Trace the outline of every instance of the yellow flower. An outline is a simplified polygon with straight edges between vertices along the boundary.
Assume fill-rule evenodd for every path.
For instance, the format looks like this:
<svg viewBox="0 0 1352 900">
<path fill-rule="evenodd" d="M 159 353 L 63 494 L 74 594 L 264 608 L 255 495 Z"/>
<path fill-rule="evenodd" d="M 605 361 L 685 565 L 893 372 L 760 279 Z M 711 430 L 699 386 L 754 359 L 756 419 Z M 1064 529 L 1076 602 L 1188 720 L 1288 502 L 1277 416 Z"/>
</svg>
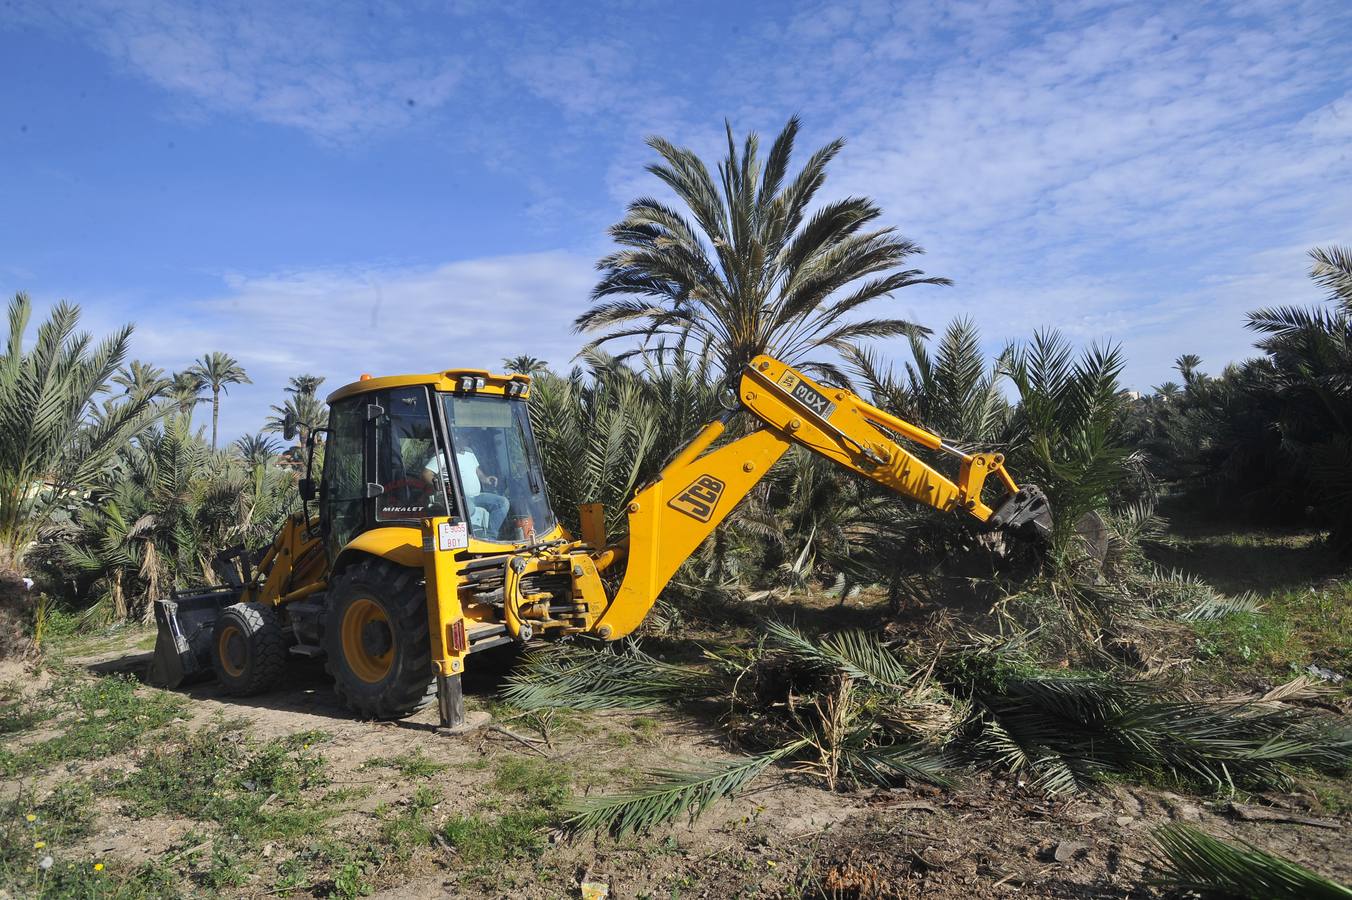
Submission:
<svg viewBox="0 0 1352 900">
<path fill-rule="evenodd" d="M 30 813 L 26 815 L 26 821 L 31 823 L 35 821 L 37 817 L 34 813 Z"/>
<path fill-rule="evenodd" d="M 101 871 L 105 868 L 103 863 L 95 863 L 93 867 L 94 871 Z"/>
<path fill-rule="evenodd" d="M 41 849 L 45 847 L 45 842 L 41 841 L 34 842 L 34 849 Z"/>
</svg>

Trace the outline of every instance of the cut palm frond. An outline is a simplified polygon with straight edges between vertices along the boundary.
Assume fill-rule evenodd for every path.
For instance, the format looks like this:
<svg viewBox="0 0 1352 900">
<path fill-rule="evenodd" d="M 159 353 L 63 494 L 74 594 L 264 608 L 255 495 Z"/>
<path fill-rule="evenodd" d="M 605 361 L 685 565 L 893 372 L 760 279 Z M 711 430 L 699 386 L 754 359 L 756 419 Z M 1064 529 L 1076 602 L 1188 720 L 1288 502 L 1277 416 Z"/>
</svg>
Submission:
<svg viewBox="0 0 1352 900">
<path fill-rule="evenodd" d="M 892 651 L 876 637 L 860 630 L 842 632 L 814 642 L 792 627 L 779 623 L 770 623 L 767 627 L 767 635 L 771 643 L 810 664 L 837 671 L 859 680 L 885 687 L 902 688 L 908 685 L 913 675 Z"/>
<path fill-rule="evenodd" d="M 1254 702 L 1201 702 L 1176 699 L 1148 682 L 1112 681 L 1102 677 L 1054 675 L 1036 672 L 1002 672 L 969 659 L 967 671 L 978 673 L 968 685 L 979 714 L 974 752 L 1012 771 L 1028 773 L 1034 785 L 1052 794 L 1076 791 L 1109 773 L 1168 776 L 1217 790 L 1290 786 L 1292 773 L 1302 769 L 1338 773 L 1352 767 L 1352 735 L 1307 711 Z"/>
<path fill-rule="evenodd" d="M 718 800 L 736 794 L 775 762 L 801 749 L 808 742 L 798 741 L 780 748 L 754 756 L 725 762 L 705 764 L 688 770 L 662 770 L 652 773 L 653 782 L 635 791 L 574 801 L 568 808 L 567 828 L 577 831 L 607 831 L 619 836 L 631 833 L 642 833 L 686 815 L 693 820 Z"/>
<path fill-rule="evenodd" d="M 1212 598 L 1206 598 L 1179 617 L 1186 621 L 1206 621 L 1218 619 L 1237 614 L 1259 612 L 1263 607 L 1255 594 L 1247 592 L 1238 596 L 1230 597 L 1218 594 Z"/>
<path fill-rule="evenodd" d="M 1338 884 L 1294 863 L 1248 845 L 1238 847 L 1210 836 L 1193 827 L 1184 825 L 1166 825 L 1155 831 L 1154 836 L 1163 853 L 1161 885 L 1178 891 L 1195 892 L 1205 896 L 1218 896 L 1256 900 L 1352 900 L 1352 889 Z"/>
<path fill-rule="evenodd" d="M 841 753 L 842 769 L 857 781 L 883 786 L 905 780 L 926 783 L 941 787 L 953 785 L 951 773 L 956 763 L 945 755 L 923 745 L 911 744 L 892 744 L 894 745 L 860 748 L 847 748 Z"/>
<path fill-rule="evenodd" d="M 662 662 L 642 652 L 631 642 L 624 650 L 617 651 L 607 647 L 601 650 L 562 645 L 545 645 L 534 648 L 507 680 L 501 695 L 507 702 L 524 709 L 564 708 L 583 710 L 644 710 L 709 695 L 722 683 L 715 675 L 691 668 Z"/>
</svg>

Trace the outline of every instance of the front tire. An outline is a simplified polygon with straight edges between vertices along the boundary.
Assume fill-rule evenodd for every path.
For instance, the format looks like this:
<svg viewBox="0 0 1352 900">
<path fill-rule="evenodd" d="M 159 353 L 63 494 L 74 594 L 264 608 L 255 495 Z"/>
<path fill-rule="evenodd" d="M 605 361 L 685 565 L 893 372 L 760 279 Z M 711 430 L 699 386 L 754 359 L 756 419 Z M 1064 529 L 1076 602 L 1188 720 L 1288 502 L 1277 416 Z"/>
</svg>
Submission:
<svg viewBox="0 0 1352 900">
<path fill-rule="evenodd" d="M 394 719 L 408 716 L 428 703 L 434 694 L 434 673 L 431 660 L 428 617 L 421 571 L 374 558 L 350 566 L 335 577 L 329 590 L 324 632 L 327 665 L 341 703 L 363 718 Z"/>
<path fill-rule="evenodd" d="M 274 687 L 283 675 L 287 658 L 286 638 L 274 607 L 255 603 L 237 603 L 223 609 L 213 629 L 211 662 L 217 678 L 229 695 L 240 696 L 259 694 Z"/>
</svg>

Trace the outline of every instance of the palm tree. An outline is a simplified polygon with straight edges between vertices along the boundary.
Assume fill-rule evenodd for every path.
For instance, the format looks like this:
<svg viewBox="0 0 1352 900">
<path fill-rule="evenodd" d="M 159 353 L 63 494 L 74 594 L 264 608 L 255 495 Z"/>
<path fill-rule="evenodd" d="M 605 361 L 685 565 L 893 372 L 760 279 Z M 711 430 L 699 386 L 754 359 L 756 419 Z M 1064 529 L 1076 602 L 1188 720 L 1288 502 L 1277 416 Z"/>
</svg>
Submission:
<svg viewBox="0 0 1352 900">
<path fill-rule="evenodd" d="M 213 411 L 211 447 L 213 451 L 217 448 L 217 443 L 220 393 L 232 384 L 251 384 L 251 380 L 236 359 L 225 353 L 213 352 L 202 357 L 188 371 L 198 376 L 206 386 L 211 387 Z"/>
<path fill-rule="evenodd" d="M 265 464 L 280 452 L 280 448 L 277 442 L 264 434 L 244 435 L 234 442 L 234 446 L 239 455 L 250 468 Z"/>
<path fill-rule="evenodd" d="M 285 399 L 284 404 L 271 406 L 274 414 L 268 418 L 265 424 L 264 431 L 281 433 L 286 440 L 298 439 L 300 444 L 305 444 L 311 432 L 327 425 L 327 411 L 325 403 L 311 394 L 297 393 Z"/>
<path fill-rule="evenodd" d="M 1191 384 L 1197 376 L 1197 370 L 1202 361 L 1200 357 L 1194 354 L 1182 354 L 1175 362 L 1175 368 L 1179 373 L 1185 384 Z"/>
<path fill-rule="evenodd" d="M 1085 514 L 1109 508 L 1112 495 L 1125 481 L 1132 454 L 1124 440 L 1124 411 L 1126 400 L 1118 381 L 1125 362 L 1119 346 L 1085 348 L 1077 360 L 1071 346 L 1058 331 L 1038 331 L 1028 343 L 1007 349 L 1001 372 L 1014 384 L 1020 401 L 1012 415 L 1010 442 L 1015 471 L 1045 490 L 1055 513 L 1053 537 L 1053 564 L 1059 566 L 1069 561 L 1076 526 Z"/>
<path fill-rule="evenodd" d="M 308 373 L 290 377 L 288 386 L 284 389 L 289 393 L 300 395 L 314 396 L 325 378 Z"/>
<path fill-rule="evenodd" d="M 129 324 L 93 346 L 88 335 L 75 333 L 81 309 L 61 301 L 38 329 L 32 349 L 25 349 L 24 339 L 33 307 L 28 295 L 19 292 L 8 307 L 9 337 L 0 359 L 0 563 L 16 565 L 39 532 L 71 497 L 86 489 L 119 449 L 150 423 L 157 414 L 147 397 L 134 397 L 103 410 L 100 418 L 94 419 L 95 396 L 104 391 L 126 356 L 132 330 Z"/>
<path fill-rule="evenodd" d="M 197 404 L 204 401 L 200 396 L 205 385 L 201 378 L 192 370 L 174 373 L 166 394 L 180 416 L 190 420 L 193 410 Z"/>
<path fill-rule="evenodd" d="M 156 399 L 167 392 L 171 386 L 171 381 L 165 377 L 165 370 L 139 360 L 133 360 L 112 378 L 113 383 L 123 386 L 125 396 L 142 396 L 152 399 Z"/>
<path fill-rule="evenodd" d="M 663 160 L 647 168 L 680 198 L 690 215 L 647 196 L 634 201 L 610 232 L 621 248 L 597 263 L 604 275 L 593 291 L 593 307 L 574 322 L 576 331 L 607 331 L 590 346 L 637 338 L 640 346 L 620 355 L 666 352 L 669 340 L 682 345 L 688 340 L 712 355 L 724 373 L 735 373 L 757 354 L 768 351 L 789 362 L 838 381 L 844 376 L 830 360 L 805 358 L 820 349 L 839 351 L 864 338 L 923 333 L 923 328 L 900 318 L 856 318 L 853 314 L 863 306 L 910 285 L 950 283 L 901 266 L 922 249 L 890 228 L 876 226 L 882 211 L 868 199 L 852 197 L 825 203 L 809 217 L 808 212 L 824 180 L 827 165 L 844 147 L 839 138 L 814 153 L 796 176 L 789 178 L 789 165 L 800 121 L 791 117 L 762 163 L 757 134 L 748 134 L 740 153 L 727 124 L 728 155 L 719 166 L 719 183 L 695 153 L 655 136 L 647 141 Z"/>
<path fill-rule="evenodd" d="M 507 372 L 524 374 L 530 376 L 536 376 L 548 371 L 548 361 L 528 355 L 520 355 L 512 357 L 504 358 L 502 362 Z"/>
</svg>

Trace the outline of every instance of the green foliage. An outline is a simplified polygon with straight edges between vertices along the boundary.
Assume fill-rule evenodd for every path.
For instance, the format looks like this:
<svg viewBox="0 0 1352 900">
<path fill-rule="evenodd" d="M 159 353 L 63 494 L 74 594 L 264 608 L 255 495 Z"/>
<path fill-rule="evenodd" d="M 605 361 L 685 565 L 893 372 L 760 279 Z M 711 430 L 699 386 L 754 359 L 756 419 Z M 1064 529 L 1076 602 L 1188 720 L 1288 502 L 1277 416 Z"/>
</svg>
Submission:
<svg viewBox="0 0 1352 900">
<path fill-rule="evenodd" d="M 162 426 L 145 429 L 119 453 L 92 487 L 93 502 L 78 509 L 73 518 L 51 532 L 46 564 L 54 576 L 73 577 L 95 604 L 88 617 L 119 620 L 139 611 L 148 621 L 153 601 L 173 590 L 207 583 L 212 558 L 224 548 L 241 543 L 255 550 L 270 544 L 278 528 L 297 503 L 294 474 L 267 461 L 250 465 L 233 455 L 211 451 L 183 417 L 171 416 Z"/>
<path fill-rule="evenodd" d="M 319 828 L 338 811 L 333 804 L 301 796 L 328 783 L 323 759 L 309 748 L 318 735 L 300 734 L 259 744 L 245 734 L 229 726 L 218 726 L 180 734 L 145 753 L 137 770 L 111 782 L 111 792 L 123 800 L 123 813 L 138 818 L 165 814 L 216 823 L 229 837 L 251 845 L 268 839 L 299 840 Z"/>
<path fill-rule="evenodd" d="M 506 757 L 496 763 L 493 785 L 499 791 L 520 796 L 533 808 L 556 809 L 568 797 L 571 781 L 568 770 L 557 765 L 554 761 L 535 757 Z"/>
<path fill-rule="evenodd" d="M 440 792 L 430 786 L 420 785 L 394 815 L 382 818 L 380 831 L 382 840 L 392 848 L 394 853 L 401 858 L 407 858 L 415 849 L 432 844 L 434 830 L 427 820 L 432 811 L 442 800 Z"/>
<path fill-rule="evenodd" d="M 1302 770 L 1341 772 L 1352 766 L 1352 732 L 1343 731 L 1307 711 L 1253 702 L 1205 702 L 1180 699 L 1150 682 L 1121 680 L 1095 674 L 1079 675 L 999 667 L 997 655 L 967 657 L 961 677 L 953 669 L 954 689 L 969 694 L 976 710 L 973 750 L 1010 771 L 1026 775 L 1036 787 L 1050 794 L 1073 793 L 1113 773 L 1156 779 L 1166 777 L 1216 792 L 1290 786 L 1293 773 Z"/>
<path fill-rule="evenodd" d="M 120 450 L 157 415 L 149 396 L 137 394 L 97 408 L 94 401 L 107 387 L 127 354 L 132 328 L 128 325 L 95 345 L 89 335 L 76 332 L 81 309 L 63 302 L 54 307 L 48 320 L 39 326 L 31 349 L 24 348 L 33 305 L 26 294 L 16 294 L 8 307 L 9 337 L 0 361 L 0 558 L 1 563 L 17 564 L 37 537 L 59 511 L 79 498 Z"/>
<path fill-rule="evenodd" d="M 913 676 L 907 668 L 876 636 L 860 631 L 850 631 L 828 636 L 814 642 L 798 631 L 780 623 L 769 623 L 766 630 L 770 643 L 788 651 L 809 664 L 840 671 L 844 675 L 887 688 L 902 688 L 910 683 Z"/>
<path fill-rule="evenodd" d="M 1174 823 L 1157 829 L 1153 835 L 1162 852 L 1160 884 L 1174 891 L 1252 900 L 1352 900 L 1352 889 L 1338 884 L 1296 864 L 1249 845 L 1241 847 L 1214 838 L 1191 826 Z"/>
<path fill-rule="evenodd" d="M 533 376 L 545 374 L 548 370 L 548 361 L 525 354 L 502 359 L 502 363 L 505 370 L 510 373 L 518 373 Z"/>
<path fill-rule="evenodd" d="M 1053 513 L 1053 561 L 1065 565 L 1075 555 L 1075 529 L 1085 514 L 1109 509 L 1115 493 L 1127 477 L 1130 452 L 1123 439 L 1122 424 L 1125 399 L 1118 380 L 1125 362 L 1119 348 L 1090 347 L 1077 360 L 1068 342 L 1055 331 L 1039 331 L 1027 345 L 1015 345 L 1007 351 L 1003 369 L 1020 395 L 1010 423 L 1011 467 L 1021 480 L 1041 486 L 1047 494 Z"/>
<path fill-rule="evenodd" d="M 60 721 L 60 733 L 43 741 L 26 744 L 12 749 L 0 747 L 0 773 L 11 775 L 34 772 L 71 760 L 104 758 L 121 752 L 136 743 L 144 734 L 167 723 L 181 714 L 186 706 L 185 699 L 177 695 L 155 690 L 139 691 L 136 680 L 123 676 L 110 676 L 88 681 L 59 681 L 45 699 L 49 703 L 70 711 Z"/>
<path fill-rule="evenodd" d="M 1131 423 L 1134 439 L 1170 477 L 1189 478 L 1195 494 L 1211 497 L 1217 508 L 1233 518 L 1238 512 L 1264 524 L 1307 523 L 1329 530 L 1333 545 L 1346 552 L 1352 543 L 1352 381 L 1352 255 L 1347 248 L 1333 247 L 1312 250 L 1311 279 L 1328 292 L 1324 307 L 1272 306 L 1249 313 L 1247 326 L 1261 336 L 1256 345 L 1265 356 L 1227 367 L 1218 378 L 1202 373 L 1195 355 L 1179 359 L 1184 385 L 1165 385 L 1134 405 Z"/>
<path fill-rule="evenodd" d="M 478 815 L 453 815 L 442 826 L 440 834 L 468 866 L 479 867 L 525 858 L 538 858 L 547 846 L 544 829 L 555 821 L 557 814 L 549 810 L 527 809 L 511 811 L 497 817 Z"/>
<path fill-rule="evenodd" d="M 621 248 L 599 262 L 604 276 L 593 291 L 594 307 L 576 320 L 577 330 L 608 330 L 593 345 L 639 337 L 641 352 L 664 353 L 668 345 L 684 347 L 689 342 L 712 355 L 722 373 L 734 375 L 758 353 L 768 352 L 815 371 L 840 376 L 832 360 L 804 358 L 821 349 L 836 351 L 867 338 L 917 333 L 919 327 L 901 319 L 859 319 L 853 312 L 910 284 L 947 284 L 913 269 L 899 270 L 921 248 L 887 228 L 875 227 L 882 210 L 865 198 L 828 201 L 809 214 L 830 163 L 844 145 L 839 139 L 816 151 L 795 176 L 788 171 L 800 123 L 791 118 L 762 162 L 757 134 L 748 134 L 740 151 L 727 125 L 728 155 L 718 166 L 718 183 L 698 155 L 655 136 L 647 142 L 662 159 L 647 169 L 677 196 L 689 214 L 648 196 L 635 200 L 610 233 Z"/>
</svg>

